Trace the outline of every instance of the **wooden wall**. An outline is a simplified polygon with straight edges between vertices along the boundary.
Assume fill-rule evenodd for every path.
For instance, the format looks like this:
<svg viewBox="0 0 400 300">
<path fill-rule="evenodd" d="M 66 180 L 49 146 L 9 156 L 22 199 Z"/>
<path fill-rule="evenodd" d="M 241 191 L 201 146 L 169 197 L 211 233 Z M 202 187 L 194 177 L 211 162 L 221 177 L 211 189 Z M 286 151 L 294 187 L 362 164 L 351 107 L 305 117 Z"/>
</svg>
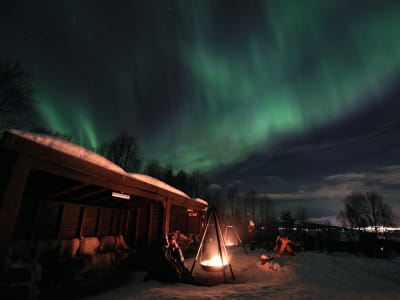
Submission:
<svg viewBox="0 0 400 300">
<path fill-rule="evenodd" d="M 192 233 L 199 234 L 201 230 L 201 224 L 203 213 L 200 211 L 189 211 L 185 208 L 173 205 L 171 208 L 171 231 L 179 230 L 183 233 Z"/>
<path fill-rule="evenodd" d="M 90 206 L 77 204 L 46 201 L 37 201 L 28 198 L 23 201 L 14 235 L 14 239 L 67 239 L 98 236 L 125 234 L 125 226 L 128 214 L 128 211 L 119 209 Z"/>
</svg>

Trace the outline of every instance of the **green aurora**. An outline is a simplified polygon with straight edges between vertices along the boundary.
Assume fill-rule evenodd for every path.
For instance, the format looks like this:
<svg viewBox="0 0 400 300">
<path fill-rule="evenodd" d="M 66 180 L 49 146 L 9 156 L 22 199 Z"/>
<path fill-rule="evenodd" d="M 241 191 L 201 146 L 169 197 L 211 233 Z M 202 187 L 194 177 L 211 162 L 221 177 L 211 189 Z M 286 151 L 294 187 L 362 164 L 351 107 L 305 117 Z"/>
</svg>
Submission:
<svg viewBox="0 0 400 300">
<path fill-rule="evenodd" d="M 99 114 L 102 104 L 96 100 L 101 97 L 102 91 L 93 92 L 78 86 L 52 83 L 50 76 L 39 81 L 38 110 L 46 126 L 56 131 L 71 134 L 75 142 L 94 150 L 101 143 L 111 139 L 124 129 L 133 127 L 132 134 L 137 136 L 146 159 L 157 159 L 163 164 L 171 164 L 175 170 L 210 169 L 242 160 L 249 155 L 273 144 L 276 140 L 324 126 L 369 104 L 371 100 L 382 93 L 400 69 L 400 2 L 393 1 L 250 1 L 224 11 L 220 6 L 229 4 L 222 1 L 170 1 L 170 6 L 148 4 L 151 28 L 130 30 L 126 25 L 126 34 L 132 33 L 132 43 L 118 51 L 119 43 L 114 41 L 108 56 L 92 32 L 96 20 L 89 21 L 83 30 L 73 28 L 81 47 L 94 54 L 90 59 L 114 92 L 105 93 L 109 100 L 104 112 Z M 153 117 L 143 112 L 162 110 Z M 99 84 L 96 89 L 107 89 Z M 143 100 L 140 95 L 151 95 Z"/>
</svg>

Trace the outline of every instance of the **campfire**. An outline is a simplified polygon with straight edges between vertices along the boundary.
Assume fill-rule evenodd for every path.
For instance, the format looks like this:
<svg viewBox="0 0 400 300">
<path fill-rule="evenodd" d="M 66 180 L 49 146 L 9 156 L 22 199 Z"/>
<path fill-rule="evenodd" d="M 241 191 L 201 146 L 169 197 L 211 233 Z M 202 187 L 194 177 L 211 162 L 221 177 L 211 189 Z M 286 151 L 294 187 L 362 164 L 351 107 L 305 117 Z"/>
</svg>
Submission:
<svg viewBox="0 0 400 300">
<path fill-rule="evenodd" d="M 234 248 L 240 245 L 241 245 L 247 255 L 247 251 L 238 233 L 233 225 L 226 225 L 225 228 L 224 234 L 225 244 L 227 248 Z"/>
<path fill-rule="evenodd" d="M 208 215 L 207 222 L 201 241 L 198 251 L 192 266 L 191 273 L 192 273 L 196 263 L 199 258 L 200 260 L 200 264 L 203 271 L 210 272 L 222 271 L 226 281 L 226 277 L 225 270 L 229 266 L 233 281 L 234 277 L 232 269 L 229 258 L 227 253 L 224 235 L 223 235 L 215 207 L 211 207 Z"/>
<path fill-rule="evenodd" d="M 213 259 L 205 260 L 201 261 L 201 266 L 204 271 L 209 271 L 211 272 L 216 271 L 220 271 L 225 269 L 228 265 L 228 261 L 226 258 L 222 257 L 222 260 L 220 256 L 217 255 L 212 258 Z"/>
<path fill-rule="evenodd" d="M 226 247 L 232 247 L 237 246 L 237 245 L 236 241 L 235 243 L 229 240 L 227 241 L 226 242 Z"/>
<path fill-rule="evenodd" d="M 233 225 L 227 225 L 229 226 L 225 226 L 224 236 L 225 242 L 226 247 L 236 247 L 239 243 L 239 241 L 240 239 L 236 230 Z"/>
</svg>

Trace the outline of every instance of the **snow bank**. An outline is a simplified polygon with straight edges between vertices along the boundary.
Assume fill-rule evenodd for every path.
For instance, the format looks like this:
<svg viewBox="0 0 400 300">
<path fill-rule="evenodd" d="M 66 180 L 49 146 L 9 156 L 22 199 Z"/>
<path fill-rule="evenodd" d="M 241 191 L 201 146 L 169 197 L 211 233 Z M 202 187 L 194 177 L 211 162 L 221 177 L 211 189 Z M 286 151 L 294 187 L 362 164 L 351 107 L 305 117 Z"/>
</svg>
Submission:
<svg viewBox="0 0 400 300">
<path fill-rule="evenodd" d="M 193 273 L 197 279 L 211 278 L 220 284 L 210 287 L 196 286 L 178 283 L 174 284 L 152 281 L 143 281 L 146 272 L 132 272 L 130 281 L 126 286 L 111 290 L 99 295 L 86 298 L 92 300 L 99 300 L 168 299 L 299 299 L 400 299 L 400 258 L 391 260 L 373 259 L 344 254 L 334 254 L 330 255 L 318 252 L 303 252 L 293 256 L 284 255 L 276 258 L 269 264 L 261 264 L 260 255 L 265 254 L 270 256 L 275 254 L 265 252 L 261 250 L 250 251 L 247 256 L 241 247 L 231 251 L 231 262 L 236 281 L 231 281 L 229 271 L 226 273 L 229 283 L 224 283 L 222 272 L 210 273 L 204 272 L 197 263 Z M 187 264 L 190 268 L 194 259 L 186 259 Z"/>
</svg>

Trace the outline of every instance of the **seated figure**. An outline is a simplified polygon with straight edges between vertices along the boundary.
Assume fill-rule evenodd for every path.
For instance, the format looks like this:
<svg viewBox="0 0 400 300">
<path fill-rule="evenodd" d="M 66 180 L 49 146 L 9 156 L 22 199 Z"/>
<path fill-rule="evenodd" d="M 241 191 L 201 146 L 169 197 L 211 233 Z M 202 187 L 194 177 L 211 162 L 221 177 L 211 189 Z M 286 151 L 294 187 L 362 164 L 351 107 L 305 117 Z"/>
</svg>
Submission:
<svg viewBox="0 0 400 300">
<path fill-rule="evenodd" d="M 174 237 L 175 236 L 177 243 L 182 246 L 183 249 L 186 249 L 194 242 L 192 236 L 188 236 L 180 232 L 180 230 L 175 230 L 173 233 Z"/>
<path fill-rule="evenodd" d="M 185 264 L 183 252 L 178 243 L 175 234 L 169 234 L 168 237 L 164 234 L 163 234 L 160 245 L 161 247 L 161 254 L 159 259 L 153 260 L 158 264 L 152 267 L 152 268 L 145 278 L 145 280 L 155 279 L 164 281 L 175 282 L 196 283 L 190 272 L 187 268 Z"/>
</svg>

